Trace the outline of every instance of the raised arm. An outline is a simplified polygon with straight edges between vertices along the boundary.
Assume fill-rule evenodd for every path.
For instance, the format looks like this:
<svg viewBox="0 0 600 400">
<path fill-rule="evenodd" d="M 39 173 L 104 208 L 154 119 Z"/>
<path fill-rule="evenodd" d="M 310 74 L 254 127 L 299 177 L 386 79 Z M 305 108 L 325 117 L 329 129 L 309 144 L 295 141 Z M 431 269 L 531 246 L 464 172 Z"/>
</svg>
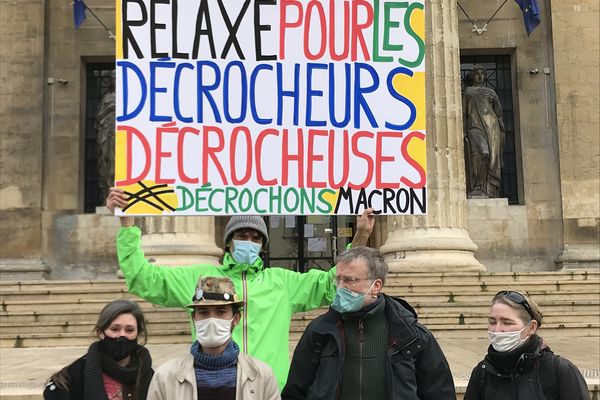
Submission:
<svg viewBox="0 0 600 400">
<path fill-rule="evenodd" d="M 170 307 L 182 307 L 189 302 L 196 286 L 198 278 L 201 273 L 208 275 L 219 275 L 217 268 L 213 266 L 171 267 L 164 267 L 151 264 L 146 258 L 141 248 L 141 230 L 133 224 L 133 217 L 120 217 L 122 227 L 118 232 L 116 241 L 119 266 L 125 277 L 130 292 L 155 304 Z M 126 196 L 121 189 L 111 188 L 107 201 L 107 208 L 114 212 L 115 207 L 122 207 L 126 205 Z"/>
<path fill-rule="evenodd" d="M 361 215 L 357 217 L 357 221 L 356 225 L 357 229 L 354 237 L 352 243 L 352 247 L 361 246 L 366 246 L 369 238 L 373 231 L 375 223 L 375 216 L 373 208 L 365 209 Z"/>
</svg>

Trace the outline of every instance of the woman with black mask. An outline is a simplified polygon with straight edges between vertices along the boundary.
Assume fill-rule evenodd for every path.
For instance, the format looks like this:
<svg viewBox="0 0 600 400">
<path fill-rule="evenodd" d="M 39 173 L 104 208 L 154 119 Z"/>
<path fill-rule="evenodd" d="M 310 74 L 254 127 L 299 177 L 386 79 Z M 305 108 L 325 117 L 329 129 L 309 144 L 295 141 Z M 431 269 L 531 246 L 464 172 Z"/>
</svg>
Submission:
<svg viewBox="0 0 600 400">
<path fill-rule="evenodd" d="M 93 331 L 100 340 L 93 342 L 85 355 L 52 376 L 47 383 L 43 394 L 45 400 L 146 400 L 147 390 L 153 374 L 151 357 L 147 349 L 138 343 L 138 338 L 143 337 L 145 344 L 147 337 L 146 327 L 142 311 L 136 303 L 126 300 L 116 300 L 106 305 L 101 312 Z"/>
</svg>

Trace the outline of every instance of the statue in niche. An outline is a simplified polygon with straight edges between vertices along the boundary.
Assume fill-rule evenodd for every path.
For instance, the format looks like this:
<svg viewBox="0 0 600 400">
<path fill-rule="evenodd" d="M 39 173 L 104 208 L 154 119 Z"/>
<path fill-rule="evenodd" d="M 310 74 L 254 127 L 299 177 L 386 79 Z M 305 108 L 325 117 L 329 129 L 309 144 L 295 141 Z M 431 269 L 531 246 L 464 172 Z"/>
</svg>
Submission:
<svg viewBox="0 0 600 400">
<path fill-rule="evenodd" d="M 108 195 L 110 189 L 114 184 L 115 146 L 115 72 L 111 71 L 111 83 L 109 89 L 103 96 L 99 105 L 95 120 L 95 127 L 97 146 L 97 165 L 99 178 L 100 198 L 103 199 Z"/>
<path fill-rule="evenodd" d="M 495 198 L 499 196 L 501 181 L 502 158 L 505 136 L 505 130 L 502 117 L 502 111 L 498 96 L 494 90 L 485 86 L 486 72 L 484 67 L 476 64 L 469 75 L 465 79 L 467 86 L 463 95 L 463 118 L 465 145 L 465 157 L 467 188 L 467 197 L 472 198 Z"/>
</svg>

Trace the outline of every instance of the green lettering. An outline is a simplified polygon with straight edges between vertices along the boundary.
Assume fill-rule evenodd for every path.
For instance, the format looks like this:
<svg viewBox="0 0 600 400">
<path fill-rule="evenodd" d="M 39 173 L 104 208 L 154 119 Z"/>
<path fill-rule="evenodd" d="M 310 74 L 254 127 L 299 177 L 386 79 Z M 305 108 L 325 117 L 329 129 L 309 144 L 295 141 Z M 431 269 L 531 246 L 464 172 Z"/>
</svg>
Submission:
<svg viewBox="0 0 600 400">
<path fill-rule="evenodd" d="M 178 211 L 183 211 L 188 209 L 192 207 L 194 203 L 194 200 L 192 192 L 184 186 L 176 186 L 176 189 L 180 191 L 181 192 L 181 196 L 182 204 L 175 210 Z"/>
<path fill-rule="evenodd" d="M 335 191 L 331 189 L 325 189 L 318 192 L 318 199 L 322 205 L 325 205 L 325 208 L 321 208 L 321 207 L 317 205 L 316 207 L 317 211 L 318 211 L 324 214 L 329 214 L 332 212 L 333 208 L 331 204 L 325 200 L 324 195 L 327 194 L 335 194 Z"/>
<path fill-rule="evenodd" d="M 228 214 L 232 213 L 236 213 L 238 212 L 234 205 L 233 201 L 237 198 L 238 194 L 237 188 L 233 187 L 226 187 L 225 192 L 225 213 Z"/>
<path fill-rule="evenodd" d="M 259 208 L 258 200 L 259 194 L 260 193 L 265 193 L 268 191 L 264 188 L 260 188 L 255 192 L 254 199 L 254 209 L 257 213 L 261 214 L 265 214 L 267 211 L 264 209 Z"/>
<path fill-rule="evenodd" d="M 295 188 L 291 187 L 287 189 L 286 190 L 284 196 L 284 206 L 287 211 L 291 213 L 297 210 L 299 202 L 299 195 Z M 293 193 L 295 197 L 295 202 L 292 208 L 289 205 L 289 197 L 290 193 Z"/>
<path fill-rule="evenodd" d="M 414 61 L 407 60 L 400 58 L 398 60 L 399 63 L 405 66 L 410 67 L 415 67 L 421 64 L 425 54 L 425 44 L 422 38 L 417 35 L 412 28 L 410 24 L 410 18 L 413 11 L 417 8 L 423 10 L 423 5 L 420 3 L 412 3 L 408 8 L 405 14 L 404 20 L 404 24 L 406 31 L 416 42 L 418 46 L 419 50 L 417 57 Z"/>
<path fill-rule="evenodd" d="M 213 196 L 217 193 L 224 193 L 224 190 L 219 188 L 215 188 L 210 194 L 208 200 L 208 204 L 211 211 L 216 212 L 220 212 L 224 209 L 221 207 L 222 208 L 218 208 L 214 206 L 215 202 L 213 200 Z"/>
<path fill-rule="evenodd" d="M 238 202 L 239 207 L 241 212 L 247 212 L 252 206 L 252 193 L 249 189 L 245 188 L 241 191 Z M 244 197 L 248 198 L 246 199 L 246 205 L 243 204 L 245 200 Z"/>
<path fill-rule="evenodd" d="M 374 12 L 373 35 L 373 62 L 390 62 L 394 59 L 390 56 L 383 56 L 379 55 L 379 0 L 374 0 Z"/>
<path fill-rule="evenodd" d="M 408 2 L 403 2 L 399 3 L 393 2 L 395 3 L 385 3 L 384 8 L 384 36 L 383 49 L 389 51 L 399 51 L 403 50 L 403 44 L 394 44 L 390 43 L 390 30 L 393 28 L 399 28 L 400 25 L 398 21 L 392 21 L 390 18 L 391 10 L 395 8 L 408 8 Z"/>
</svg>

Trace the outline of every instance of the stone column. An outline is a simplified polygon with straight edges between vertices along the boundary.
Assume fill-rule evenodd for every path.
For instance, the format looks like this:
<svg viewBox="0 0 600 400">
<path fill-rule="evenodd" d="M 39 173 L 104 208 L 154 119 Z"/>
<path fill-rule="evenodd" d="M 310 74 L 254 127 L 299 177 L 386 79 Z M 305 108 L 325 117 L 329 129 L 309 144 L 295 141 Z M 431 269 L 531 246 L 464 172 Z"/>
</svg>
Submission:
<svg viewBox="0 0 600 400">
<path fill-rule="evenodd" d="M 427 120 L 427 180 L 428 192 L 426 216 L 406 216 L 388 217 L 388 239 L 380 249 L 392 271 L 420 272 L 425 271 L 482 271 L 486 269 L 473 257 L 477 247 L 470 237 L 466 229 L 466 203 L 460 80 L 459 42 L 456 0 L 430 0 L 425 3 L 426 23 L 426 88 Z"/>
<path fill-rule="evenodd" d="M 218 265 L 219 259 L 223 252 L 215 243 L 215 230 L 214 217 L 206 217 L 194 216 L 192 217 L 144 217 L 139 225 L 143 231 L 142 246 L 147 258 L 153 259 L 155 264 L 170 266 L 200 264 L 211 264 Z"/>
</svg>

